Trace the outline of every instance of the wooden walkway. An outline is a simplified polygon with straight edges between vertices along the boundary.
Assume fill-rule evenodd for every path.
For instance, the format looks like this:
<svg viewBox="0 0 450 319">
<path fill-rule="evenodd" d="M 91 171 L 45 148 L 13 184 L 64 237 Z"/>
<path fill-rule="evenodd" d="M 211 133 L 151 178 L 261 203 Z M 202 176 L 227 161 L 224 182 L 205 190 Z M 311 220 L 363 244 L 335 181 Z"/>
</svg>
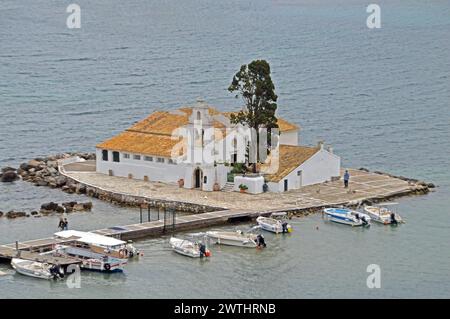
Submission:
<svg viewBox="0 0 450 319">
<path fill-rule="evenodd" d="M 92 231 L 95 233 L 125 240 L 133 240 L 146 237 L 154 236 L 175 230 L 177 231 L 181 230 L 192 229 L 222 224 L 237 219 L 250 219 L 262 215 L 270 215 L 273 211 L 258 212 L 256 211 L 243 211 L 227 210 L 193 215 L 176 216 L 174 225 L 171 220 L 164 225 L 164 221 L 160 220 L 123 226 L 118 226 Z M 70 258 L 62 258 L 47 256 L 42 256 L 38 254 L 50 249 L 53 245 L 66 243 L 70 241 L 51 238 L 44 238 L 17 243 L 20 253 L 20 257 L 24 259 L 33 260 L 53 264 L 66 265 L 79 263 L 80 259 Z M 0 245 L 0 259 L 11 259 L 17 257 L 16 243 Z"/>
<path fill-rule="evenodd" d="M 30 242 L 19 243 L 19 253 L 16 249 L 15 244 L 12 244 L 0 246 L 0 258 L 10 260 L 17 257 L 22 259 L 38 261 L 39 262 L 57 265 L 66 266 L 73 264 L 78 264 L 82 261 L 79 259 L 68 257 L 57 257 L 42 255 L 35 251 L 38 248 L 43 248 L 48 246 L 57 241 L 53 239 L 49 238 L 47 239 L 42 239 L 33 241 L 35 246 L 30 246 L 29 244 Z"/>
</svg>

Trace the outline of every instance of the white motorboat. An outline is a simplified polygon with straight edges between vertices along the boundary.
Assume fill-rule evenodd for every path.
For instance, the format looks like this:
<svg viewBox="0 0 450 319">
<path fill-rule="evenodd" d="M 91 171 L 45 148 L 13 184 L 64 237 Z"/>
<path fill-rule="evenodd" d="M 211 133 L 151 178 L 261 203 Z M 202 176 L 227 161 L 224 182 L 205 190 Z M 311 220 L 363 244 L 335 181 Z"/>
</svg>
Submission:
<svg viewBox="0 0 450 319">
<path fill-rule="evenodd" d="M 348 225 L 353 226 L 370 226 L 371 219 L 369 215 L 348 209 L 344 208 L 327 208 L 323 210 L 323 211 L 327 219 L 334 222 Z"/>
<path fill-rule="evenodd" d="M 72 230 L 66 230 L 54 234 L 55 238 L 70 241 L 76 244 L 82 244 L 91 250 L 100 254 L 106 254 L 112 257 L 120 259 L 136 257 L 140 255 L 140 251 L 135 248 L 130 242 L 126 242 L 118 239 L 107 236 L 100 235 L 95 233 Z"/>
<path fill-rule="evenodd" d="M 203 243 L 193 242 L 189 240 L 185 239 L 181 239 L 173 237 L 171 237 L 169 242 L 173 250 L 178 253 L 186 256 L 195 258 L 210 257 L 211 253 L 206 247 Z"/>
<path fill-rule="evenodd" d="M 291 226 L 286 220 L 259 216 L 256 220 L 259 226 L 264 230 L 276 233 L 290 233 L 292 232 L 292 228 Z M 285 216 L 285 214 L 283 215 L 276 215 L 279 216 Z"/>
<path fill-rule="evenodd" d="M 123 271 L 124 266 L 127 264 L 128 259 L 121 259 L 117 258 L 107 255 L 95 252 L 89 249 L 83 248 L 85 247 L 66 245 L 56 245 L 54 250 L 52 251 L 55 256 L 68 256 L 78 258 L 82 260 L 80 267 L 84 269 L 100 271 L 109 272 Z"/>
<path fill-rule="evenodd" d="M 210 231 L 206 232 L 207 236 L 215 242 L 213 243 L 234 246 L 253 248 L 258 247 L 264 247 L 266 246 L 264 238 L 262 235 L 248 232 L 244 233 L 245 232 L 239 230 L 237 231 Z"/>
<path fill-rule="evenodd" d="M 11 262 L 11 266 L 15 269 L 17 273 L 28 276 L 41 279 L 47 279 L 47 280 L 60 278 L 62 275 L 56 267 L 52 265 L 47 263 L 43 263 L 30 260 L 26 260 L 18 258 L 13 258 Z"/>
<path fill-rule="evenodd" d="M 385 207 L 371 206 L 365 206 L 364 209 L 366 213 L 370 216 L 373 221 L 387 225 L 388 224 L 395 224 L 404 223 L 404 222 L 401 216 Z"/>
</svg>

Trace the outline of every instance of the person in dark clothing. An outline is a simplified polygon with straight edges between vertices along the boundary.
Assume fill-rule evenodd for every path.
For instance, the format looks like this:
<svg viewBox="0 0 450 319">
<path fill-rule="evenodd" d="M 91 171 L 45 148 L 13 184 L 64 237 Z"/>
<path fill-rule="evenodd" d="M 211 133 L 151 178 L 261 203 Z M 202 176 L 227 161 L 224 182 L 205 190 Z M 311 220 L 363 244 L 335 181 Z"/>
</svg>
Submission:
<svg viewBox="0 0 450 319">
<path fill-rule="evenodd" d="M 346 170 L 344 176 L 344 187 L 347 188 L 348 188 L 349 183 L 350 175 L 348 171 L 349 170 Z"/>
<path fill-rule="evenodd" d="M 58 227 L 61 231 L 64 230 L 64 229 L 65 224 L 63 218 L 60 218 L 60 220 L 58 226 Z"/>
<path fill-rule="evenodd" d="M 64 224 L 63 230 L 64 228 L 64 230 L 68 230 L 68 221 L 66 217 L 63 222 Z"/>
</svg>

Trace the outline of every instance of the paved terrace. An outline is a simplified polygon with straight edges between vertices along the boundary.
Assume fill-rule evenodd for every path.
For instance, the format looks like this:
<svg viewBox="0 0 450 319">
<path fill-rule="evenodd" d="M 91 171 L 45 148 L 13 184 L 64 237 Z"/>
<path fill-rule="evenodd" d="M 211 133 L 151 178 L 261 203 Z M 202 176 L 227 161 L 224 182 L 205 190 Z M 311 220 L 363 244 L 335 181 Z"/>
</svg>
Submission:
<svg viewBox="0 0 450 319">
<path fill-rule="evenodd" d="M 156 182 L 147 182 L 118 177 L 113 177 L 101 174 L 95 172 L 95 162 L 69 164 L 64 167 L 66 175 L 82 183 L 100 188 L 107 191 L 136 196 L 143 196 L 153 199 L 173 200 L 234 210 L 259 211 L 276 210 L 294 208 L 299 209 L 333 205 L 342 205 L 354 201 L 376 198 L 383 198 L 408 193 L 417 189 L 418 185 L 393 177 L 353 169 L 349 169 L 351 177 L 349 190 L 344 188 L 342 180 L 315 185 L 306 186 L 299 190 L 293 190 L 282 193 L 266 193 L 255 195 L 236 192 L 207 192 L 180 188 L 175 184 L 167 184 Z"/>
</svg>

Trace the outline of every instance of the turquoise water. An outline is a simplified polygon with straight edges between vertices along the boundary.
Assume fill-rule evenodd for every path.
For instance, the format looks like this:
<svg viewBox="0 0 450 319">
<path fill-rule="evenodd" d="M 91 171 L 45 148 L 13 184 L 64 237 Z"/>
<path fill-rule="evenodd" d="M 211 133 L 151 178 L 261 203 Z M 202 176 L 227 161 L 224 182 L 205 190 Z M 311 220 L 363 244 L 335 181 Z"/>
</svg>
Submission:
<svg viewBox="0 0 450 319">
<path fill-rule="evenodd" d="M 397 228 L 374 226 L 366 230 L 325 223 L 319 215 L 294 220 L 295 233 L 287 237 L 266 235 L 270 247 L 262 252 L 223 247 L 213 249 L 213 258 L 205 262 L 176 256 L 168 249 L 167 238 L 147 240 L 137 243 L 146 252 L 143 260 L 131 263 L 123 275 L 113 276 L 85 273 L 81 289 L 68 289 L 64 283 L 53 284 L 12 275 L 0 276 L 0 297 L 200 297 L 343 297 L 347 298 L 412 297 L 450 297 L 449 217 L 450 165 L 450 4 L 446 1 L 377 1 L 382 10 L 382 29 L 370 31 L 366 26 L 366 4 L 355 0 L 192 1 L 77 1 L 82 10 L 82 27 L 78 30 L 66 29 L 66 3 L 40 0 L 20 1 L 5 0 L 0 8 L 0 165 L 14 165 L 33 157 L 66 151 L 92 151 L 96 144 L 156 110 L 171 109 L 194 103 L 198 95 L 222 110 L 237 109 L 240 103 L 226 89 L 240 65 L 257 58 L 267 59 L 271 65 L 279 101 L 279 114 L 301 126 L 301 144 L 314 144 L 321 139 L 333 146 L 345 166 L 364 167 L 427 180 L 440 186 L 428 196 L 401 198 L 398 209 L 408 222 Z M 87 199 L 18 182 L 13 185 L 0 185 L 0 210 L 34 209 L 47 200 Z M 88 229 L 138 222 L 138 212 L 94 201 L 94 212 L 70 216 L 73 228 Z M 46 236 L 53 232 L 57 221 L 54 217 L 9 221 L 0 218 L 0 243 Z M 366 266 L 373 263 L 381 265 L 382 288 L 368 290 Z M 0 270 L 10 272 L 8 265 L 0 265 Z"/>
</svg>

